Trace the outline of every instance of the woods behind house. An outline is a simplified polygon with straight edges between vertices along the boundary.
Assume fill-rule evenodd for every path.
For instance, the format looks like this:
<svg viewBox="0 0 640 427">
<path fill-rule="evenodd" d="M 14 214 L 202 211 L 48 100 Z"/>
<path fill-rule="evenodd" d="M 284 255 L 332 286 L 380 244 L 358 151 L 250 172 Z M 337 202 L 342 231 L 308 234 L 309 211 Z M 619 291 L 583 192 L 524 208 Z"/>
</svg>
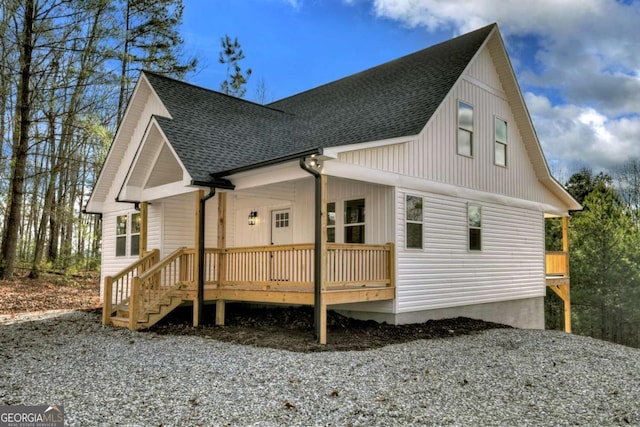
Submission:
<svg viewBox="0 0 640 427">
<path fill-rule="evenodd" d="M 183 42 L 179 32 L 183 8 L 180 0 L 0 0 L 0 96 L 0 224 L 1 230 L 0 277 L 11 280 L 18 268 L 36 278 L 43 269 L 57 269 L 69 274 L 82 269 L 98 269 L 100 262 L 100 217 L 82 212 L 97 176 L 140 70 L 145 69 L 180 78 L 197 69 L 197 60 L 182 52 Z M 587 169 L 577 172 L 566 183 L 567 188 L 586 209 L 574 214 L 570 222 L 571 274 L 574 332 L 640 347 L 640 165 L 633 159 L 610 175 L 595 175 Z M 227 69 L 227 93 L 242 94 L 251 70 L 242 71 L 233 59 L 244 56 L 236 39 L 222 38 L 223 52 L 220 61 Z M 551 293 L 547 299 L 547 319 L 550 327 L 562 328 L 556 297 Z M 561 231 L 558 222 L 547 220 L 547 250 L 558 249 Z"/>
</svg>

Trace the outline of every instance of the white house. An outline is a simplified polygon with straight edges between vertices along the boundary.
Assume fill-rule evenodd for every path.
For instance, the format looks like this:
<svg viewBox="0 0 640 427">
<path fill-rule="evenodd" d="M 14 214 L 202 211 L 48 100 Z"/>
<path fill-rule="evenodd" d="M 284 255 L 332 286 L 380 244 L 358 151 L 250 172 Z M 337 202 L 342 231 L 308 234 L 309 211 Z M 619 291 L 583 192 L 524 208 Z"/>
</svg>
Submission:
<svg viewBox="0 0 640 427">
<path fill-rule="evenodd" d="M 352 316 L 399 324 L 463 315 L 528 328 L 544 328 L 543 300 L 549 283 L 568 304 L 568 249 L 545 256 L 544 218 L 564 216 L 581 207 L 551 176 L 497 26 L 493 24 L 402 58 L 264 106 L 147 72 L 141 74 L 86 209 L 102 215 L 102 269 L 105 322 L 136 329 L 149 326 L 185 301 L 194 305 L 194 324 L 199 323 L 203 311 L 215 309 L 204 302 L 215 301 L 216 321 L 223 324 L 225 300 L 314 305 L 316 312 L 316 335 L 324 343 L 327 306 Z"/>
</svg>

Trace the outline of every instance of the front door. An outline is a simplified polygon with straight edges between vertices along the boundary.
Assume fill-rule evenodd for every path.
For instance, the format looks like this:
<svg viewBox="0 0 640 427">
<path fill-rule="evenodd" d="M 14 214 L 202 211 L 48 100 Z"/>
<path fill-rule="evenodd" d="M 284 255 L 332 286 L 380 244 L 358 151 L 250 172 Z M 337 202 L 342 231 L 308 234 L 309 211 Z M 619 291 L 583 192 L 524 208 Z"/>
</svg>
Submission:
<svg viewBox="0 0 640 427">
<path fill-rule="evenodd" d="M 287 245 L 292 243 L 291 209 L 281 209 L 271 211 L 271 245 Z M 276 281 L 289 281 L 289 270 L 291 267 L 288 263 L 287 250 L 276 250 L 271 252 L 271 266 L 270 279 Z"/>
</svg>

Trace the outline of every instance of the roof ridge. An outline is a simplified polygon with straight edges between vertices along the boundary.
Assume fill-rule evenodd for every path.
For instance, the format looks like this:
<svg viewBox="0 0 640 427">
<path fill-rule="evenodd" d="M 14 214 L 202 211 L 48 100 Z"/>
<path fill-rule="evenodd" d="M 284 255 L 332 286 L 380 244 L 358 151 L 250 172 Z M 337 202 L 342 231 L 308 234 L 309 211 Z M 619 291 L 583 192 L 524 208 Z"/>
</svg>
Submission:
<svg viewBox="0 0 640 427">
<path fill-rule="evenodd" d="M 213 89 L 198 85 L 173 77 L 161 74 L 157 72 L 148 70 L 146 69 L 142 69 L 141 72 L 146 75 L 152 75 L 159 78 L 175 83 L 182 85 L 187 86 L 213 94 L 225 97 L 235 101 L 240 101 L 252 105 L 260 107 L 274 111 L 292 115 L 292 114 L 277 108 L 271 107 L 266 104 L 260 104 L 256 102 L 230 95 Z"/>
<path fill-rule="evenodd" d="M 356 77 L 393 63 L 399 62 L 411 57 L 423 54 L 427 51 L 432 50 L 446 44 L 450 44 L 463 38 L 470 38 L 483 31 L 487 31 L 487 38 L 491 33 L 490 29 L 498 26 L 496 22 L 467 33 L 461 34 L 453 38 L 444 40 L 439 43 L 424 48 L 407 54 L 397 58 L 375 65 L 369 67 L 363 70 L 354 73 L 303 91 L 285 97 L 272 102 L 266 105 L 270 106 L 313 91 Z"/>
</svg>

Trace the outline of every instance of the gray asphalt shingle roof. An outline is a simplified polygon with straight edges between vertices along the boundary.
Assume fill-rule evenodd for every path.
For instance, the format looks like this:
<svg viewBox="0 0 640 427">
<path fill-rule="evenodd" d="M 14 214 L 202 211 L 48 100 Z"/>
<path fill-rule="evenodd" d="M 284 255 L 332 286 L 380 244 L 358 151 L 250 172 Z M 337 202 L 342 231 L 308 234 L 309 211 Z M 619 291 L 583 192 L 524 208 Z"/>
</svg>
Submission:
<svg viewBox="0 0 640 427">
<path fill-rule="evenodd" d="M 324 148 L 419 134 L 495 26 L 486 27 L 362 72 L 264 106 L 147 72 L 146 76 L 173 118 L 157 117 L 158 123 L 193 179 L 197 181 L 208 181 L 212 175 L 285 157 L 317 148 Z"/>
</svg>

